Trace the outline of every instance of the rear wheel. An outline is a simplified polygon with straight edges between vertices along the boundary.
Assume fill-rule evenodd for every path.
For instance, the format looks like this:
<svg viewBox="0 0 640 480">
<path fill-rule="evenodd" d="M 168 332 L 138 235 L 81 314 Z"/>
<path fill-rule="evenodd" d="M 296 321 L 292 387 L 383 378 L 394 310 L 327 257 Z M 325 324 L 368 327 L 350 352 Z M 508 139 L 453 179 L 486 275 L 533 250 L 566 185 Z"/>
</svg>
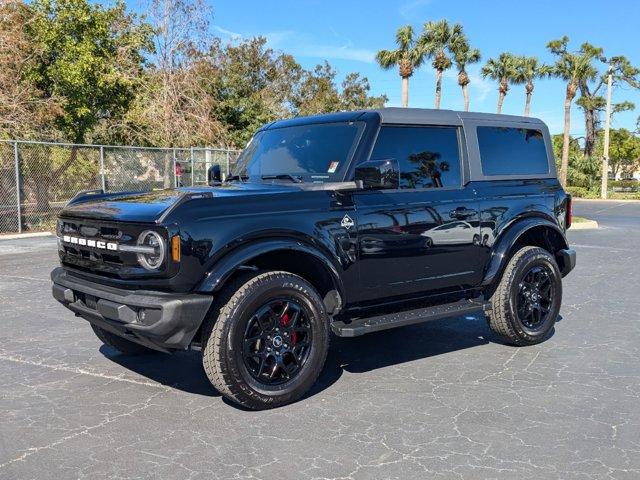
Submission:
<svg viewBox="0 0 640 480">
<path fill-rule="evenodd" d="M 490 300 L 490 308 L 487 314 L 488 323 L 492 331 L 506 342 L 516 345 L 531 345 L 544 341 L 553 328 L 559 313 L 562 295 L 561 276 L 554 257 L 547 251 L 539 247 L 527 246 L 519 250 L 510 260 L 495 291 Z"/>
<path fill-rule="evenodd" d="M 202 347 L 203 366 L 210 381 L 224 396 L 235 402 L 252 409 L 272 408 L 295 401 L 307 392 L 315 382 L 322 369 L 327 355 L 329 339 L 328 321 L 321 298 L 312 286 L 302 278 L 286 272 L 266 272 L 242 278 L 227 287 L 210 313 L 203 328 Z"/>
<path fill-rule="evenodd" d="M 96 335 L 104 344 L 113 348 L 126 355 L 139 355 L 153 353 L 156 351 L 125 339 L 92 324 L 90 325 Z"/>
</svg>

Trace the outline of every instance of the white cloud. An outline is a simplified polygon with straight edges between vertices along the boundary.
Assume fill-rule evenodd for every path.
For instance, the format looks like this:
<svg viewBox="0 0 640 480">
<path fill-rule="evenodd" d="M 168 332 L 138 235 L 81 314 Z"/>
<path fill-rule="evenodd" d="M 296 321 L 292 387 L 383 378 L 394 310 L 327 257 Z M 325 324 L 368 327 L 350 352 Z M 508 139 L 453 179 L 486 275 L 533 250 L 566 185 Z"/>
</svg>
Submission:
<svg viewBox="0 0 640 480">
<path fill-rule="evenodd" d="M 289 50 L 294 56 L 309 57 L 316 57 L 326 59 L 337 59 L 358 61 L 368 63 L 373 63 L 376 54 L 371 50 L 354 48 L 342 46 L 324 45 L 311 45 L 300 45 Z"/>
<path fill-rule="evenodd" d="M 276 31 L 263 33 L 244 34 L 232 31 L 217 25 L 213 25 L 214 30 L 222 35 L 222 37 L 232 41 L 239 40 L 256 36 L 264 36 L 267 40 L 269 47 L 276 49 L 284 49 L 288 53 L 294 56 L 320 58 L 329 60 L 336 59 L 358 61 L 368 63 L 373 63 L 375 56 L 375 52 L 371 50 L 355 48 L 352 41 L 345 37 L 340 36 L 333 28 L 329 29 L 335 38 L 341 41 L 342 45 L 335 45 L 320 43 L 315 43 L 312 39 L 307 36 L 291 30 Z"/>
<path fill-rule="evenodd" d="M 411 21 L 415 20 L 416 9 L 417 11 L 421 7 L 426 6 L 430 4 L 432 0 L 412 0 L 401 4 L 399 11 L 401 16 L 406 19 Z"/>
<path fill-rule="evenodd" d="M 226 29 L 217 25 L 212 25 L 212 27 L 215 31 L 232 40 L 242 39 L 243 35 L 239 33 Z"/>
</svg>

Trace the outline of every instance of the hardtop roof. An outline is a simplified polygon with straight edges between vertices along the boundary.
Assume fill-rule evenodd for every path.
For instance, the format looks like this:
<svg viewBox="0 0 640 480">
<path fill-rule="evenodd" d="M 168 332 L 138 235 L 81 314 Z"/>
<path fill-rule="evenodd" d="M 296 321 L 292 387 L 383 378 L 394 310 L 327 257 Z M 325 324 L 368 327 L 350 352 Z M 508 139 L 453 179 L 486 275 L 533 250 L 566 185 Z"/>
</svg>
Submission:
<svg viewBox="0 0 640 480">
<path fill-rule="evenodd" d="M 508 123 L 519 123 L 544 124 L 541 119 L 529 117 L 489 113 L 415 108 L 387 107 L 385 108 L 344 112 L 336 112 L 318 115 L 292 118 L 273 122 L 262 127 L 262 129 L 280 128 L 290 126 L 319 123 L 362 120 L 373 115 L 379 115 L 382 124 L 424 125 L 433 124 L 442 124 L 459 125 L 466 120 L 499 122 Z"/>
</svg>

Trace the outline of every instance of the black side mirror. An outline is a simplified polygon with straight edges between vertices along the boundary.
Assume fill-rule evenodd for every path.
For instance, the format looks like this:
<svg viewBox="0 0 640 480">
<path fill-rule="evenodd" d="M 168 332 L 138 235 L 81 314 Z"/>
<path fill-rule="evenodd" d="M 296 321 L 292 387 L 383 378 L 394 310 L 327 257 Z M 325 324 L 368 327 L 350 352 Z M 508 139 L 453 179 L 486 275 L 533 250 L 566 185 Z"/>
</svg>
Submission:
<svg viewBox="0 0 640 480">
<path fill-rule="evenodd" d="M 387 159 L 385 160 L 372 160 L 361 164 L 356 167 L 354 180 L 359 184 L 360 188 L 371 189 L 397 189 L 399 186 L 399 167 L 397 163 L 394 159 Z"/>
<path fill-rule="evenodd" d="M 214 164 L 208 169 L 207 176 L 208 183 L 211 187 L 216 184 L 220 184 L 222 181 L 222 175 L 221 168 L 219 164 Z"/>
</svg>

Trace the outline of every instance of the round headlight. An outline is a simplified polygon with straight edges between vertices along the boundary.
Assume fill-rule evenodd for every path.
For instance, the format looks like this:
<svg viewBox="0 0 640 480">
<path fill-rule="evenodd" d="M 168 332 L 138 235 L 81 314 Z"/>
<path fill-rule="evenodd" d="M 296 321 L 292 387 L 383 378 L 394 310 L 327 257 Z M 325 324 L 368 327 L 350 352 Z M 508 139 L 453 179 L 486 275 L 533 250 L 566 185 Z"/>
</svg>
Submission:
<svg viewBox="0 0 640 480">
<path fill-rule="evenodd" d="M 140 253 L 137 254 L 137 259 L 141 266 L 148 270 L 158 270 L 164 261 L 165 253 L 165 246 L 164 241 L 160 235 L 157 232 L 148 230 L 141 233 L 137 241 L 137 245 L 143 247 L 147 247 L 148 252 Z"/>
</svg>

